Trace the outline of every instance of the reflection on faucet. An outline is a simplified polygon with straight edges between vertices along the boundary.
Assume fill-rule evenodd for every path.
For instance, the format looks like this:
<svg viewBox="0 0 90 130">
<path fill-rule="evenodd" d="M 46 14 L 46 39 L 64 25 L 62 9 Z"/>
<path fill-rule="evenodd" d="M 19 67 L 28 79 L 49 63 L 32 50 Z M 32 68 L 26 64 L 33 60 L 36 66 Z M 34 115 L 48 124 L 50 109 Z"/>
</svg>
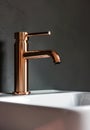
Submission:
<svg viewBox="0 0 90 130">
<path fill-rule="evenodd" d="M 59 55 L 58 56 L 57 52 L 50 50 L 42 50 L 28 51 L 27 43 L 28 37 L 33 36 L 49 35 L 52 33 L 49 30 L 48 32 L 44 32 L 34 33 L 21 32 L 15 33 L 15 37 L 16 41 L 15 46 L 15 88 L 14 93 L 17 94 L 21 95 L 30 94 L 30 91 L 28 90 L 27 81 L 27 63 L 28 59 L 34 59 L 43 58 L 47 58 L 51 57 L 53 59 L 54 63 L 60 63 L 61 61 Z"/>
</svg>

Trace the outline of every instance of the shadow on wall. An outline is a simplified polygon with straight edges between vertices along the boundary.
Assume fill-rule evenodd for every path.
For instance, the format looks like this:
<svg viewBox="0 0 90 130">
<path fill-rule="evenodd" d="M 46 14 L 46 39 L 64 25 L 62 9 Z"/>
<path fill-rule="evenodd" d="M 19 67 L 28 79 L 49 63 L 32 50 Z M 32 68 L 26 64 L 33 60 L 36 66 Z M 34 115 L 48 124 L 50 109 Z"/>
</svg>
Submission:
<svg viewBox="0 0 90 130">
<path fill-rule="evenodd" d="M 4 91 L 3 90 L 3 73 L 4 69 L 3 71 L 4 66 L 3 68 L 4 62 L 4 47 L 3 49 L 4 45 L 4 41 L 1 41 L 0 39 L 0 92 Z"/>
</svg>

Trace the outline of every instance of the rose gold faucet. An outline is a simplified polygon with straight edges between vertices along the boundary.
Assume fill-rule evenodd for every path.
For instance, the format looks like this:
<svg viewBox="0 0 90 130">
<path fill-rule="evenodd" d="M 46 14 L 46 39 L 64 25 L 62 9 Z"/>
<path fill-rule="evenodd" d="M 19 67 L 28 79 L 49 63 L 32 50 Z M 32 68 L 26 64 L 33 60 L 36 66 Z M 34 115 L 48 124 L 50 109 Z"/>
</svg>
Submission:
<svg viewBox="0 0 90 130">
<path fill-rule="evenodd" d="M 28 37 L 34 36 L 49 35 L 52 33 L 49 31 L 47 32 L 43 32 L 33 33 L 21 32 L 15 33 L 15 40 L 16 38 L 15 47 L 15 87 L 14 94 L 23 95 L 30 94 L 30 91 L 28 90 L 27 81 L 27 69 L 28 69 L 27 65 L 28 59 L 32 59 L 45 58 L 52 57 L 53 61 L 56 63 L 60 63 L 61 61 L 59 56 L 55 51 L 49 50 L 40 50 L 32 51 L 28 51 L 28 44 L 27 46 Z"/>
</svg>

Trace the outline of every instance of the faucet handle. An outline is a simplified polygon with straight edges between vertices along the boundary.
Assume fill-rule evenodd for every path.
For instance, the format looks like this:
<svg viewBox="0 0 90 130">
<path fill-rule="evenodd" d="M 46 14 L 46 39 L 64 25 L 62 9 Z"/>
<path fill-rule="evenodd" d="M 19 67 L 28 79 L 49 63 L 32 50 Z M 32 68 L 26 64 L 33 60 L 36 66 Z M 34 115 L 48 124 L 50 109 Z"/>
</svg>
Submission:
<svg viewBox="0 0 90 130">
<path fill-rule="evenodd" d="M 42 36 L 51 35 L 51 31 L 47 31 L 49 32 L 42 32 L 30 33 L 26 34 L 26 37 L 37 36 Z"/>
<path fill-rule="evenodd" d="M 28 38 L 28 37 L 37 36 L 44 36 L 51 35 L 51 31 L 46 31 L 48 32 L 38 32 L 34 33 L 22 32 L 16 32 L 14 35 L 15 39 L 18 40 L 19 38 L 20 42 L 22 40 L 26 41 Z"/>
</svg>

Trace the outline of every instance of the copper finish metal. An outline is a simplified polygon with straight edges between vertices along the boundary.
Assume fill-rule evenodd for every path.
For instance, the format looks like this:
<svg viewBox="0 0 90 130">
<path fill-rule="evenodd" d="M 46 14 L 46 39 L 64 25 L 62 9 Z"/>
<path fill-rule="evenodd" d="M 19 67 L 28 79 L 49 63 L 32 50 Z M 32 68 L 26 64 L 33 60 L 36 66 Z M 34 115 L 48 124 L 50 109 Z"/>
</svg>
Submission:
<svg viewBox="0 0 90 130">
<path fill-rule="evenodd" d="M 57 52 L 50 50 L 40 50 L 32 51 L 28 51 L 27 43 L 28 37 L 33 36 L 38 36 L 49 35 L 52 33 L 49 31 L 47 32 L 43 32 L 33 33 L 21 32 L 15 33 L 15 37 L 16 41 L 15 46 L 15 87 L 14 94 L 23 95 L 30 94 L 30 91 L 28 90 L 27 81 L 27 71 L 28 67 L 27 65 L 28 59 L 34 59 L 43 58 L 47 58 L 52 57 L 53 61 L 56 63 L 60 63 L 61 61 L 59 55 L 58 56 Z"/>
</svg>

